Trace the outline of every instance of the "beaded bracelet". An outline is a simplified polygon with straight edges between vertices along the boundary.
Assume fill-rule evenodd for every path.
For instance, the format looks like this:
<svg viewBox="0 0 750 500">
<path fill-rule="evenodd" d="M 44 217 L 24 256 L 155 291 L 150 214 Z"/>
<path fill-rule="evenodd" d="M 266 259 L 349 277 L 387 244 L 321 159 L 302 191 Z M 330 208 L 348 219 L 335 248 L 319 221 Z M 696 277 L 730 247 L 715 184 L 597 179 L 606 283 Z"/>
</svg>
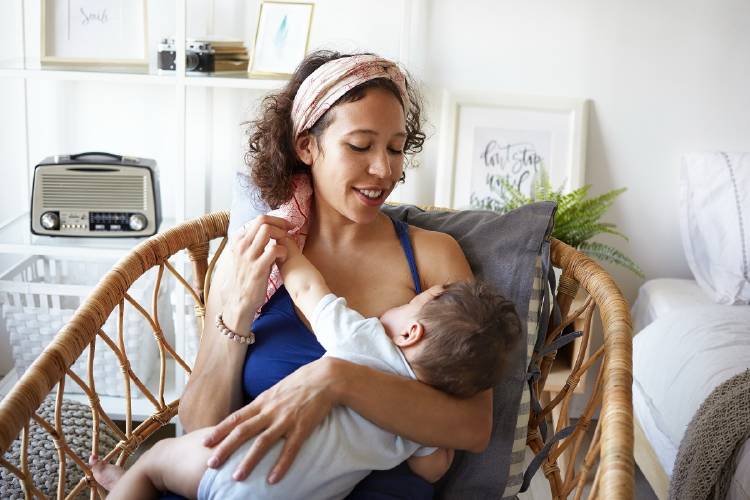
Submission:
<svg viewBox="0 0 750 500">
<path fill-rule="evenodd" d="M 255 334 L 251 331 L 248 336 L 243 336 L 236 333 L 228 328 L 223 321 L 222 313 L 218 313 L 216 317 L 216 326 L 221 333 L 226 336 L 231 340 L 237 342 L 241 344 L 253 344 L 255 341 Z"/>
</svg>

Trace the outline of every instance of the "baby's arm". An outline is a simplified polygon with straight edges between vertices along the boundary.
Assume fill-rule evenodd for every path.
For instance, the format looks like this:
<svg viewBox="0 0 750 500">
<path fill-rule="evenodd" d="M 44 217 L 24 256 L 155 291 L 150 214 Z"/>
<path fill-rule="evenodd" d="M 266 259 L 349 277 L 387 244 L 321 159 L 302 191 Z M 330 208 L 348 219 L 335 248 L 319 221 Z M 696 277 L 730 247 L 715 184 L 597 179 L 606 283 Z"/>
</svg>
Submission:
<svg viewBox="0 0 750 500">
<path fill-rule="evenodd" d="M 316 307 L 322 298 L 331 293 L 324 278 L 317 269 L 303 254 L 301 250 L 289 237 L 278 242 L 286 247 L 288 252 L 287 257 L 279 267 L 284 280 L 284 284 L 294 303 L 308 319 L 312 318 Z"/>
<path fill-rule="evenodd" d="M 454 450 L 445 448 L 439 448 L 433 453 L 426 456 L 418 456 L 414 455 L 407 460 L 408 465 L 413 472 L 427 481 L 431 483 L 437 482 L 449 469 L 454 457 Z"/>
</svg>

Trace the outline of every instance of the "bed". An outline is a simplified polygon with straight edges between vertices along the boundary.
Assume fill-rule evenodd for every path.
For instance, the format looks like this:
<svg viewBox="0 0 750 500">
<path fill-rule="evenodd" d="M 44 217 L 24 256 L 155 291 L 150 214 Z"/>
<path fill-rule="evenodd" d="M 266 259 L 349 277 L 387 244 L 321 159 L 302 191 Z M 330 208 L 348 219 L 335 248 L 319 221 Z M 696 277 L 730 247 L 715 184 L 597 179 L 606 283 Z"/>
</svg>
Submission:
<svg viewBox="0 0 750 500">
<path fill-rule="evenodd" d="M 750 367 L 750 306 L 717 304 L 693 279 L 654 279 L 642 285 L 632 310 L 635 337 L 633 343 L 633 398 L 635 434 L 635 460 L 660 499 L 667 498 L 670 478 L 682 437 L 688 424 L 702 402 L 718 384 Z M 750 500 L 750 440 L 742 446 L 727 499 L 735 500 Z"/>
</svg>

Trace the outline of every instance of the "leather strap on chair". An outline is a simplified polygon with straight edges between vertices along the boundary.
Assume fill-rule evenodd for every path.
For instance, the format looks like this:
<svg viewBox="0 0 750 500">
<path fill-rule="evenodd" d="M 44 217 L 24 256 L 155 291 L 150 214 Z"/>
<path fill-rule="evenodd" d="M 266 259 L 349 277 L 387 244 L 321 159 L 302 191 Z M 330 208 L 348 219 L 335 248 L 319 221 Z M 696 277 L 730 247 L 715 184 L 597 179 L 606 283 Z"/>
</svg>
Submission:
<svg viewBox="0 0 750 500">
<path fill-rule="evenodd" d="M 560 440 L 570 436 L 577 426 L 574 424 L 563 429 L 552 437 L 549 441 L 547 441 L 541 451 L 531 461 L 524 475 L 524 477 L 520 492 L 526 492 L 533 477 L 543 462 L 547 457 L 553 445 Z"/>
</svg>

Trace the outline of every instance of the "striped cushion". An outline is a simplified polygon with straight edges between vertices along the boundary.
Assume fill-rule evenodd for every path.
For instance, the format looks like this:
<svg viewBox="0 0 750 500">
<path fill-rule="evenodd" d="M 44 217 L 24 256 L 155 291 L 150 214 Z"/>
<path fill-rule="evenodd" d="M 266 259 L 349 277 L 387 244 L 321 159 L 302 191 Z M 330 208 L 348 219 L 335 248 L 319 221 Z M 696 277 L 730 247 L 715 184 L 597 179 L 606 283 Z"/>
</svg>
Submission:
<svg viewBox="0 0 750 500">
<path fill-rule="evenodd" d="M 524 464 L 528 423 L 530 412 L 530 391 L 528 386 L 524 385 L 519 408 L 512 450 L 512 459 L 504 492 L 502 498 L 514 498 L 518 493 L 522 483 L 525 469 Z M 539 322 L 541 314 L 542 298 L 545 291 L 544 286 L 546 282 L 543 275 L 542 259 L 540 255 L 536 260 L 535 269 L 536 276 L 533 281 L 531 299 L 529 303 L 527 321 L 527 359 L 530 360 L 539 334 Z"/>
</svg>

